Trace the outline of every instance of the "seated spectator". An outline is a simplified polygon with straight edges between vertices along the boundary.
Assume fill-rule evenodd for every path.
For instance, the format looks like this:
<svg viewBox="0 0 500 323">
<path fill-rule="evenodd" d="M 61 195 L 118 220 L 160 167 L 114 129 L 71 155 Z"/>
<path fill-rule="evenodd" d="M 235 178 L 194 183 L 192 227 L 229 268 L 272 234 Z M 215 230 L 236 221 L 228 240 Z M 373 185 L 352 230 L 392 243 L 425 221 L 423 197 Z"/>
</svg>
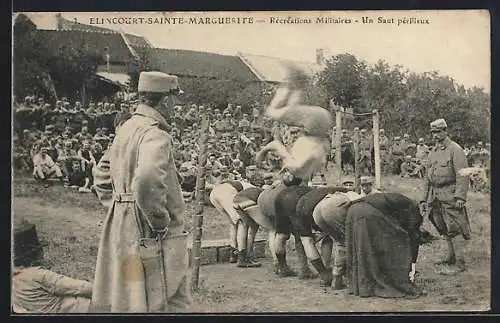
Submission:
<svg viewBox="0 0 500 323">
<path fill-rule="evenodd" d="M 382 192 L 378 190 L 373 188 L 373 178 L 369 176 L 362 176 L 360 179 L 361 190 L 361 194 L 360 194 L 362 197 L 373 194 L 377 193 L 381 193 Z"/>
<path fill-rule="evenodd" d="M 25 148 L 21 146 L 19 142 L 19 139 L 16 135 L 13 139 L 13 163 L 14 169 L 23 171 L 28 171 L 31 169 L 29 165 L 30 154 L 26 150 Z"/>
<path fill-rule="evenodd" d="M 87 141 L 83 141 L 82 147 L 78 150 L 78 155 L 81 159 L 82 165 L 82 169 L 86 172 L 92 174 L 92 167 L 93 167 L 97 164 L 95 159 L 91 151 L 91 147 L 89 142 Z"/>
<path fill-rule="evenodd" d="M 425 173 L 425 168 L 421 160 L 417 158 L 412 158 L 411 161 L 413 165 L 414 169 L 413 170 L 411 174 L 410 172 L 410 177 L 415 178 L 423 178 Z"/>
<path fill-rule="evenodd" d="M 67 186 L 72 188 L 77 189 L 83 188 L 79 191 L 85 192 L 88 190 L 90 179 L 87 175 L 83 170 L 81 166 L 81 160 L 78 158 L 71 157 L 66 160 L 66 164 L 68 168 L 68 179 Z"/>
<path fill-rule="evenodd" d="M 206 168 L 209 169 L 214 170 L 218 170 L 222 168 L 223 166 L 216 158 L 216 154 L 212 153 L 208 156 Z"/>
<path fill-rule="evenodd" d="M 42 147 L 39 153 L 35 155 L 33 160 L 34 166 L 33 175 L 35 179 L 40 180 L 44 183 L 44 187 L 48 187 L 47 179 L 52 178 L 58 178 L 62 183 L 63 179 L 63 175 L 60 168 L 52 159 L 48 154 L 48 150 L 47 147 Z"/>
<path fill-rule="evenodd" d="M 60 167 L 65 178 L 68 179 L 71 171 L 73 167 L 72 162 L 73 164 L 73 160 L 80 160 L 77 153 L 73 148 L 73 143 L 69 140 L 64 142 L 64 146 L 63 150 L 61 150 L 59 154 L 58 161 Z"/>
<path fill-rule="evenodd" d="M 181 179 L 181 188 L 183 192 L 189 192 L 191 193 L 195 191 L 196 185 L 196 166 L 195 166 L 190 162 L 185 162 L 180 166 L 179 171 L 179 175 Z"/>
<path fill-rule="evenodd" d="M 401 164 L 400 169 L 401 169 L 400 176 L 408 179 L 413 172 L 415 168 L 415 167 L 411 161 L 411 159 L 412 157 L 408 155 L 408 156 L 405 157 L 404 162 Z"/>
<path fill-rule="evenodd" d="M 13 311 L 18 314 L 31 313 L 84 313 L 88 312 L 92 293 L 92 283 L 82 280 L 75 279 L 65 276 L 59 274 L 41 267 L 42 258 L 41 254 L 34 256 L 19 257 L 14 259 L 14 267 L 12 281 L 12 301 Z"/>
</svg>

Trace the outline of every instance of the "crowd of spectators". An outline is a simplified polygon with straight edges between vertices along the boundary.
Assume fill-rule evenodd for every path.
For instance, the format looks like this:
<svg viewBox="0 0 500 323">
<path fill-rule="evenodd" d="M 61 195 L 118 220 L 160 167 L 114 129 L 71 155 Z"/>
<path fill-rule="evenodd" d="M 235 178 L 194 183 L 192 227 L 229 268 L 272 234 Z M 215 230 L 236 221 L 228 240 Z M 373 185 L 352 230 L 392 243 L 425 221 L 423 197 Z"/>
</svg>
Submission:
<svg viewBox="0 0 500 323">
<path fill-rule="evenodd" d="M 120 99 L 103 102 L 89 102 L 86 108 L 80 101 L 71 102 L 65 97 L 52 104 L 46 102 L 43 97 L 28 96 L 21 104 L 14 104 L 13 166 L 17 170 L 30 173 L 45 186 L 49 186 L 49 179 L 54 178 L 81 192 L 92 192 L 92 170 L 113 141 L 114 136 L 115 120 L 129 116 L 133 113 L 138 102 L 131 96 L 129 100 Z M 254 158 L 261 147 L 273 140 L 279 140 L 287 146 L 300 134 L 301 128 L 285 126 L 262 116 L 262 109 L 229 104 L 222 109 L 205 105 L 192 104 L 187 106 L 175 106 L 167 131 L 171 134 L 175 147 L 175 161 L 186 199 L 191 198 L 195 189 L 197 165 L 200 157 L 199 139 L 201 134 L 200 127 L 204 115 L 209 117 L 210 122 L 207 146 L 206 185 L 208 190 L 224 180 L 246 178 L 256 185 L 261 186 L 272 181 L 273 174 L 281 168 L 281 159 L 270 152 L 263 163 L 256 164 Z M 411 141 L 409 134 L 388 138 L 382 128 L 379 133 L 382 170 L 384 175 L 397 174 L 403 177 L 424 177 L 426 155 L 432 145 L 421 138 Z M 370 129 L 360 129 L 359 164 L 363 175 L 374 175 L 373 135 Z M 480 142 L 476 145 L 464 147 L 471 166 L 479 166 L 489 170 L 489 144 Z M 352 151 L 353 132 L 342 128 L 341 139 L 342 151 Z M 329 161 L 335 161 L 335 127 L 332 131 L 332 149 Z M 344 173 L 352 173 L 353 169 L 345 162 Z"/>
</svg>

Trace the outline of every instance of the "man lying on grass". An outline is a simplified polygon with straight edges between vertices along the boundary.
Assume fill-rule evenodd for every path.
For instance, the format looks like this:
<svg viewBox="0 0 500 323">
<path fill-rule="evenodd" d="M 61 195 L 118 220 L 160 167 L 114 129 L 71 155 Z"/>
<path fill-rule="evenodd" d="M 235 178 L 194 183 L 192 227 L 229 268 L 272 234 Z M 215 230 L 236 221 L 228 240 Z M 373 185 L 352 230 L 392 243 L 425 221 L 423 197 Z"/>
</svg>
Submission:
<svg viewBox="0 0 500 323">
<path fill-rule="evenodd" d="M 42 268 L 41 264 L 43 256 L 41 254 L 33 256 L 20 257 L 14 260 L 12 299 L 12 303 L 13 311 L 18 314 L 25 313 L 84 313 L 88 312 L 92 291 L 92 283 L 82 280 L 74 279 Z"/>
</svg>

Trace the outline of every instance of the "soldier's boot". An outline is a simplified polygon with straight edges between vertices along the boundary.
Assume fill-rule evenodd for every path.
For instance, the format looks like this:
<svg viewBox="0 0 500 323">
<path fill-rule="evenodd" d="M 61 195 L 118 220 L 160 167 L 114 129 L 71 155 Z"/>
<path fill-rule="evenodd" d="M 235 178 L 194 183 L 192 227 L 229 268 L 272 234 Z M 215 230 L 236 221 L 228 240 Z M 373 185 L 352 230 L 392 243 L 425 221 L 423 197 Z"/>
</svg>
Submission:
<svg viewBox="0 0 500 323">
<path fill-rule="evenodd" d="M 456 261 L 452 264 L 447 265 L 442 267 L 440 274 L 449 275 L 455 275 L 462 272 L 466 271 L 466 267 L 465 262 L 464 255 L 463 253 L 468 242 L 460 237 L 455 240 L 456 246 L 453 248 Z M 452 246 L 454 244 L 449 244 Z"/>
<path fill-rule="evenodd" d="M 320 278 L 320 286 L 323 287 L 330 287 L 332 283 L 333 277 L 332 269 L 330 268 L 326 268 L 323 263 L 321 257 L 311 261 L 311 262 L 313 266 L 319 274 Z"/>
<path fill-rule="evenodd" d="M 247 251 L 247 260 L 248 262 L 256 265 L 260 267 L 261 265 L 261 264 L 255 257 L 253 253 L 254 252 L 251 252 Z"/>
<path fill-rule="evenodd" d="M 341 290 L 346 288 L 346 285 L 344 284 L 342 275 L 334 275 L 333 278 L 333 284 L 332 288 L 335 290 Z"/>
<path fill-rule="evenodd" d="M 279 263 L 275 262 L 274 264 L 273 262 L 273 274 L 274 272 L 277 276 L 278 275 L 280 268 Z"/>
<path fill-rule="evenodd" d="M 253 263 L 248 261 L 248 258 L 246 250 L 242 250 L 238 252 L 238 254 L 237 267 L 246 268 L 252 268 L 259 267 L 262 265 L 259 263 Z"/>
<path fill-rule="evenodd" d="M 320 281 L 319 283 L 320 287 L 331 287 L 333 279 L 333 275 L 331 270 L 325 269 L 324 271 L 320 273 Z"/>
<path fill-rule="evenodd" d="M 236 263 L 238 258 L 238 250 L 235 248 L 231 247 L 229 259 L 230 264 L 231 263 Z"/>
<path fill-rule="evenodd" d="M 444 259 L 441 260 L 435 263 L 435 264 L 440 265 L 452 265 L 456 264 L 456 257 L 453 242 L 451 238 L 447 237 L 445 238 L 447 245 L 447 253 Z"/>
<path fill-rule="evenodd" d="M 314 278 L 318 277 L 318 274 L 314 273 L 309 267 L 304 267 L 299 270 L 298 278 L 302 280 L 314 279 Z"/>
<path fill-rule="evenodd" d="M 297 273 L 290 268 L 287 264 L 286 259 L 286 253 L 276 253 L 277 258 L 278 262 L 277 267 L 277 275 L 280 277 L 284 277 L 297 276 Z"/>
</svg>

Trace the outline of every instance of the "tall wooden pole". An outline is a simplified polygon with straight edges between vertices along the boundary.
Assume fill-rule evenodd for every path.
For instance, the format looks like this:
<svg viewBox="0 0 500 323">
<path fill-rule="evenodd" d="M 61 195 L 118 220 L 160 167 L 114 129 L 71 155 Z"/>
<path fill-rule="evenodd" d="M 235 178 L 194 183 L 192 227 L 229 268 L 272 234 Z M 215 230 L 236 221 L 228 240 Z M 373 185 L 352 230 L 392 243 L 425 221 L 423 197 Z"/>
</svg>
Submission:
<svg viewBox="0 0 500 323">
<path fill-rule="evenodd" d="M 380 190 L 381 186 L 381 160 L 380 156 L 379 127 L 379 114 L 378 110 L 373 110 L 373 133 L 374 145 L 375 179 L 375 188 Z"/>
<path fill-rule="evenodd" d="M 335 105 L 336 122 L 335 145 L 336 148 L 335 153 L 335 165 L 337 172 L 337 185 L 340 186 L 342 185 L 342 174 L 341 151 L 341 141 L 342 119 L 342 113 L 340 107 L 336 106 Z"/>
<path fill-rule="evenodd" d="M 354 130 L 353 140 L 354 150 L 354 157 L 355 161 L 354 172 L 354 186 L 355 190 L 358 194 L 361 192 L 360 181 L 360 153 L 359 148 L 360 136 L 360 132 L 358 127 L 357 126 Z"/>
<path fill-rule="evenodd" d="M 201 123 L 201 134 L 199 143 L 200 153 L 200 157 L 198 162 L 196 184 L 196 201 L 197 203 L 195 211 L 193 224 L 194 230 L 193 234 L 192 255 L 192 269 L 191 286 L 193 290 L 197 290 L 198 288 L 200 263 L 203 219 L 205 188 L 206 165 L 207 157 L 207 152 L 206 148 L 208 139 L 209 125 L 209 120 L 208 116 L 204 116 Z"/>
</svg>

